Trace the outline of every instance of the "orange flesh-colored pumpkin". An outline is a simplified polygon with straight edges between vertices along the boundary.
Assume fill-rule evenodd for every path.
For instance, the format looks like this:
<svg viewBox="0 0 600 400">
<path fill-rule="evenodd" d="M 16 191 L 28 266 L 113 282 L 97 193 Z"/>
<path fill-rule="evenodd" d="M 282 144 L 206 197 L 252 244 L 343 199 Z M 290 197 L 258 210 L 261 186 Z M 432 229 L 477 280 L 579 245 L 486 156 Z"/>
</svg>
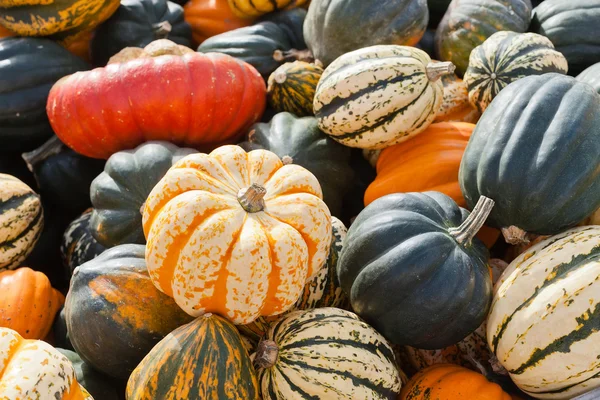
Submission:
<svg viewBox="0 0 600 400">
<path fill-rule="evenodd" d="M 184 5 L 184 18 L 192 27 L 194 41 L 198 44 L 211 37 L 231 30 L 251 25 L 254 19 L 246 19 L 238 17 L 232 12 L 227 0 L 191 0 Z"/>
<path fill-rule="evenodd" d="M 481 374 L 463 367 L 451 364 L 436 364 L 417 373 L 402 389 L 399 400 L 427 400 L 431 399 L 444 400 L 511 400 L 510 395 L 504 392 L 500 386 L 490 382 Z"/>
<path fill-rule="evenodd" d="M 6 37 L 14 36 L 14 33 L 13 33 L 5 28 L 1 26 L 0 27 L 0 39 Z"/>
<path fill-rule="evenodd" d="M 79 36 L 77 40 L 73 42 L 66 46 L 67 50 L 68 50 L 72 53 L 88 62 L 92 61 L 91 60 L 89 50 L 90 44 L 93 34 L 92 32 L 86 32 Z"/>
<path fill-rule="evenodd" d="M 26 339 L 45 339 L 51 329 L 56 314 L 64 303 L 64 296 L 57 290 L 52 287 L 48 278 L 42 273 L 25 267 L 14 270 L 8 270 L 0 273 L 0 326 L 15 330 Z"/>
</svg>

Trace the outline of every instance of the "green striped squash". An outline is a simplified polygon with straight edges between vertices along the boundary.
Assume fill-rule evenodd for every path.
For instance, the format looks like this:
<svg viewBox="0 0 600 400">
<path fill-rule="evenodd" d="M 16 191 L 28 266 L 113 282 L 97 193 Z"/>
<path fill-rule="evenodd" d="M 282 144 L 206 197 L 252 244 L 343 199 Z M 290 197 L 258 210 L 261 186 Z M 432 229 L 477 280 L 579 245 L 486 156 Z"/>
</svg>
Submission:
<svg viewBox="0 0 600 400">
<path fill-rule="evenodd" d="M 264 400 L 326 399 L 331 400 L 364 399 L 395 399 L 400 391 L 401 385 L 400 374 L 396 367 L 394 354 L 390 346 L 381 335 L 351 312 L 333 308 L 318 309 L 292 312 L 273 324 L 266 337 L 259 345 L 257 352 L 253 355 Z"/>
<path fill-rule="evenodd" d="M 489 346 L 521 390 L 536 398 L 545 399 L 571 399 L 600 385 L 600 226 L 586 226 L 572 229 L 547 239 L 530 248 L 514 260 L 505 271 L 495 288 L 495 294 L 487 324 L 487 337 Z"/>
<path fill-rule="evenodd" d="M 434 120 L 442 102 L 443 96 L 443 87 L 439 78 L 443 75 L 454 71 L 454 64 L 447 62 L 434 64 L 428 55 L 423 51 L 413 47 L 390 45 L 380 45 L 361 49 L 341 56 L 326 68 L 317 87 L 313 107 L 321 129 L 337 141 L 347 146 L 366 149 L 380 149 L 404 141 L 425 130 Z"/>
<path fill-rule="evenodd" d="M 19 267 L 33 249 L 41 234 L 44 222 L 42 204 L 39 196 L 28 186 L 20 180 L 10 175 L 0 173 L 0 270 L 13 269 Z"/>
<path fill-rule="evenodd" d="M 467 86 L 470 103 L 482 113 L 499 92 L 510 83 L 529 75 L 539 75 L 552 72 L 566 74 L 568 69 L 568 64 L 566 59 L 560 52 L 556 51 L 551 41 L 546 37 L 533 33 L 518 33 L 506 31 L 502 31 L 493 34 L 481 45 L 475 48 L 470 54 L 469 65 L 464 76 L 464 81 Z"/>
<path fill-rule="evenodd" d="M 322 68 L 316 65 L 301 61 L 294 61 L 296 62 L 284 64 L 275 70 L 269 77 L 267 92 L 269 104 L 278 112 L 289 112 L 299 117 L 309 116 L 313 116 L 313 102 L 316 88 L 323 72 Z"/>
<path fill-rule="evenodd" d="M 157 344 L 147 355 L 132 373 L 127 384 L 127 400 L 179 400 L 184 399 L 259 400 L 259 391 L 256 377 L 250 358 L 240 335 L 232 324 L 223 318 L 212 314 L 206 314 L 185 325 L 177 328 Z"/>
</svg>

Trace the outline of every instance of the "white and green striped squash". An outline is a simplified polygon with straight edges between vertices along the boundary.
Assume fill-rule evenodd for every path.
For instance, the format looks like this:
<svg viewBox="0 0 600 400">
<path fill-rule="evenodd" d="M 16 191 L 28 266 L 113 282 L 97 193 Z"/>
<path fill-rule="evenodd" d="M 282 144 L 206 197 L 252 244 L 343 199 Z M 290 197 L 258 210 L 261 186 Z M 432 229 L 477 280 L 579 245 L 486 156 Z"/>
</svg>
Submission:
<svg viewBox="0 0 600 400">
<path fill-rule="evenodd" d="M 365 149 L 380 149 L 406 140 L 425 130 L 433 121 L 440 108 L 443 97 L 443 87 L 439 78 L 443 75 L 454 71 L 454 64 L 447 62 L 434 64 L 428 55 L 422 50 L 411 47 L 391 45 L 378 45 L 357 50 L 341 56 L 326 68 L 317 86 L 313 107 L 320 128 L 335 140 L 347 146 Z"/>
<path fill-rule="evenodd" d="M 13 269 L 19 267 L 33 249 L 42 232 L 43 224 L 43 211 L 40 197 L 27 185 L 20 180 L 10 175 L 0 173 L 0 270 Z"/>
<path fill-rule="evenodd" d="M 568 62 L 561 52 L 556 51 L 553 44 L 547 37 L 533 33 L 519 33 L 507 31 L 500 31 L 492 35 L 482 44 L 474 49 L 470 54 L 469 65 L 464 77 L 464 81 L 467 86 L 470 103 L 482 113 L 499 92 L 510 83 L 527 76 L 549 73 L 557 73 L 566 74 L 568 67 Z"/>
<path fill-rule="evenodd" d="M 487 334 L 488 344 L 519 388 L 533 397 L 541 399 L 571 399 L 600 385 L 600 226 L 586 226 L 572 229 L 542 241 L 524 252 L 510 264 L 495 287 L 495 293 L 487 323 Z"/>
<path fill-rule="evenodd" d="M 253 356 L 257 371 L 263 400 L 290 400 L 313 399 L 343 400 L 352 399 L 394 399 L 398 396 L 401 386 L 400 374 L 395 364 L 394 354 L 389 344 L 381 335 L 351 312 L 335 308 L 321 308 L 310 310 L 292 312 L 273 324 Z"/>
</svg>

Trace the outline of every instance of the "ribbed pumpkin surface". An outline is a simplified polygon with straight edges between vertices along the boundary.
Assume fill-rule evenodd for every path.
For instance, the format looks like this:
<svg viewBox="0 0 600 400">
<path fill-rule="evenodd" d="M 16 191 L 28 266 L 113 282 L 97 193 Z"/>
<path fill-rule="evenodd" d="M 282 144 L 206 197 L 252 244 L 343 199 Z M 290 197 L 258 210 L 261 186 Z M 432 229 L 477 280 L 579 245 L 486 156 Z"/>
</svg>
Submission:
<svg viewBox="0 0 600 400">
<path fill-rule="evenodd" d="M 600 62 L 589 67 L 579 74 L 576 79 L 580 81 L 588 84 L 592 86 L 600 94 Z"/>
<path fill-rule="evenodd" d="M 269 104 L 278 112 L 289 112 L 299 117 L 308 116 L 313 116 L 313 102 L 317 85 L 323 72 L 322 68 L 315 65 L 304 62 L 297 61 L 292 63 L 287 63 L 281 66 L 269 76 L 267 91 Z"/>
<path fill-rule="evenodd" d="M 286 8 L 291 8 L 303 5 L 308 0 L 228 0 L 229 5 L 234 14 L 240 17 L 246 18 L 250 18 L 259 16 Z"/>
<path fill-rule="evenodd" d="M 574 229 L 549 238 L 525 251 L 511 263 L 496 286 L 494 298 L 489 316 L 487 335 L 489 345 L 519 388 L 538 399 L 569 399 L 600 385 L 600 367 L 597 359 L 598 355 L 600 308 L 600 226 L 588 226 Z"/>
</svg>

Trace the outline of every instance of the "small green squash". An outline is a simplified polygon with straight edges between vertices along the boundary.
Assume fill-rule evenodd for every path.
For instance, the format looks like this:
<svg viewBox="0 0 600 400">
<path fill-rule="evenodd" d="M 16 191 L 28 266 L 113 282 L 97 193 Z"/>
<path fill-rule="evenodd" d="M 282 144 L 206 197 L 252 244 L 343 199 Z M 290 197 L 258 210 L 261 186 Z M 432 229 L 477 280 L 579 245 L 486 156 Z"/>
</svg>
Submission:
<svg viewBox="0 0 600 400">
<path fill-rule="evenodd" d="M 298 61 L 284 64 L 275 70 L 269 77 L 267 91 L 269 105 L 277 112 L 289 112 L 299 117 L 310 116 L 314 115 L 313 108 L 313 102 L 316 88 L 323 72 L 322 68 L 316 65 Z"/>
<path fill-rule="evenodd" d="M 586 83 L 590 85 L 600 94 L 600 62 L 587 68 L 576 77 L 577 80 Z"/>
<path fill-rule="evenodd" d="M 519 33 L 503 31 L 492 34 L 482 45 L 475 48 L 471 53 L 469 61 L 469 66 L 464 76 L 464 81 L 467 85 L 470 103 L 480 111 L 484 111 L 498 93 L 509 84 L 526 76 L 543 74 L 552 72 L 566 74 L 568 69 L 567 61 L 561 53 L 555 50 L 551 41 L 546 37 L 533 33 Z"/>
<path fill-rule="evenodd" d="M 106 247 L 99 243 L 94 237 L 91 232 L 90 221 L 92 214 L 92 210 L 88 209 L 80 216 L 70 223 L 64 233 L 60 246 L 60 250 L 63 263 L 67 271 L 66 275 L 69 279 L 77 267 L 93 259 L 105 251 Z"/>
</svg>

